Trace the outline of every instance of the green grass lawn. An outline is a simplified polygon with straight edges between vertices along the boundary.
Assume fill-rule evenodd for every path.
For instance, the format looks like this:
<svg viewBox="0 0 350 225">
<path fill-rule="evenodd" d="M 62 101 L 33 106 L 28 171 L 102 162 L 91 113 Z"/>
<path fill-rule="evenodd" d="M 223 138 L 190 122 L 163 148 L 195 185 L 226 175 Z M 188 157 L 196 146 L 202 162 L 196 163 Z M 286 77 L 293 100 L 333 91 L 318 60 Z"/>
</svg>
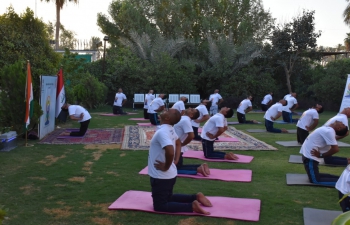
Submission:
<svg viewBox="0 0 350 225">
<path fill-rule="evenodd" d="M 302 209 L 306 207 L 334 210 L 340 210 L 338 203 L 338 194 L 336 189 L 330 188 L 306 186 L 286 186 L 285 173 L 305 173 L 303 165 L 293 164 L 288 163 L 289 154 L 298 154 L 299 148 L 285 148 L 275 144 L 275 141 L 290 140 L 296 140 L 296 134 L 251 133 L 254 137 L 276 147 L 279 151 L 232 151 L 236 153 L 255 156 L 251 164 L 208 163 L 211 168 L 217 168 L 228 169 L 232 168 L 253 170 L 252 183 L 227 182 L 179 178 L 174 188 L 174 192 L 191 194 L 200 191 L 209 196 L 220 196 L 261 199 L 262 203 L 259 222 L 250 222 L 194 216 L 180 216 L 164 215 L 132 211 L 110 211 L 106 208 L 126 191 L 133 190 L 150 191 L 149 176 L 138 175 L 139 171 L 147 165 L 148 151 L 121 150 L 114 145 L 49 145 L 39 144 L 31 141 L 34 147 L 23 147 L 24 141 L 19 142 L 20 147 L 8 152 L 0 152 L 0 204 L 9 209 L 8 220 L 3 221 L 3 225 L 79 224 L 83 225 L 94 224 L 106 225 L 119 224 L 176 224 L 183 225 L 214 224 L 240 225 L 257 224 L 267 225 L 278 224 L 303 224 Z M 98 115 L 98 111 L 91 111 L 92 119 L 89 128 L 110 128 L 136 124 L 137 121 L 127 120 L 132 117 L 142 117 L 142 109 L 138 109 L 138 115 L 133 115 L 114 117 L 103 117 Z M 319 171 L 340 175 L 344 168 L 327 167 L 322 166 Z M 324 124 L 336 112 L 324 112 L 320 117 L 320 125 Z M 249 128 L 264 128 L 263 124 L 257 125 L 237 125 L 236 128 L 244 131 Z M 255 119 L 263 122 L 263 114 L 249 113 L 246 119 Z M 77 122 L 69 121 L 65 124 L 58 124 L 62 127 L 80 127 Z M 295 125 L 275 124 L 278 128 L 296 129 Z M 348 156 L 348 149 L 342 147 L 337 155 L 342 156 Z M 203 162 L 195 159 L 185 159 L 186 164 Z M 110 112 L 111 108 L 105 108 L 100 112 Z M 349 136 L 341 141 L 350 143 Z M 237 121 L 236 117 L 229 120 Z"/>
</svg>

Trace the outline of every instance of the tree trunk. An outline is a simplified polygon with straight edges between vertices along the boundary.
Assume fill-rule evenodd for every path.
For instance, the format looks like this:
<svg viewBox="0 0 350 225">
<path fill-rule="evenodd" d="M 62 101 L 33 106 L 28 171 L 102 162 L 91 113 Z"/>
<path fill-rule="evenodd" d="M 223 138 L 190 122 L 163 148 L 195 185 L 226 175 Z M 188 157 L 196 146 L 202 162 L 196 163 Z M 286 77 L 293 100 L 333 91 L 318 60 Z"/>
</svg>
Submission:
<svg viewBox="0 0 350 225">
<path fill-rule="evenodd" d="M 59 48 L 59 38 L 60 22 L 60 7 L 57 3 L 56 5 L 56 28 L 55 43 L 55 49 L 58 50 Z"/>
<path fill-rule="evenodd" d="M 291 93 L 292 92 L 290 80 L 290 71 L 286 70 L 285 69 L 286 77 L 287 85 L 288 89 L 288 93 Z"/>
</svg>

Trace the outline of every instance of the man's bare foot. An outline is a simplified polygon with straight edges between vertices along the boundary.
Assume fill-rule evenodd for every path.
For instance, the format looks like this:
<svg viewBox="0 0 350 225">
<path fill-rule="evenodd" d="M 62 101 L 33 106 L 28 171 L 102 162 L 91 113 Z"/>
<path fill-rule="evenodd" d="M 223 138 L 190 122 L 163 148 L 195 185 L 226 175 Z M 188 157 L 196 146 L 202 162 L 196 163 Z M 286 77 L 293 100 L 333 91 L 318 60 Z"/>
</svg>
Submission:
<svg viewBox="0 0 350 225">
<path fill-rule="evenodd" d="M 197 173 L 199 173 L 206 177 L 208 176 L 208 175 L 205 170 L 203 166 L 202 165 L 197 168 Z"/>
<path fill-rule="evenodd" d="M 287 130 L 283 128 L 281 129 L 282 133 L 289 133 L 288 130 Z"/>
<path fill-rule="evenodd" d="M 202 165 L 205 171 L 208 175 L 210 175 L 210 171 L 209 166 L 205 163 L 202 164 Z"/>
<path fill-rule="evenodd" d="M 71 134 L 68 132 L 64 132 L 59 135 L 61 136 L 69 136 Z"/>
<path fill-rule="evenodd" d="M 225 159 L 230 160 L 234 160 L 238 158 L 239 157 L 235 156 L 232 152 L 232 154 L 228 153 L 225 154 Z"/>
<path fill-rule="evenodd" d="M 198 202 L 207 207 L 212 207 L 212 205 L 210 201 L 208 201 L 210 200 L 206 198 L 203 193 L 199 192 L 198 194 L 197 192 L 196 198 Z"/>
<path fill-rule="evenodd" d="M 239 157 L 231 152 L 227 154 L 231 155 L 231 157 L 235 160 L 237 160 Z"/>
<path fill-rule="evenodd" d="M 255 120 L 253 120 L 251 121 L 255 124 L 258 124 L 259 122 Z"/>
<path fill-rule="evenodd" d="M 192 210 L 197 213 L 208 215 L 210 215 L 210 212 L 205 211 L 201 206 L 199 202 L 196 200 L 192 202 Z"/>
</svg>

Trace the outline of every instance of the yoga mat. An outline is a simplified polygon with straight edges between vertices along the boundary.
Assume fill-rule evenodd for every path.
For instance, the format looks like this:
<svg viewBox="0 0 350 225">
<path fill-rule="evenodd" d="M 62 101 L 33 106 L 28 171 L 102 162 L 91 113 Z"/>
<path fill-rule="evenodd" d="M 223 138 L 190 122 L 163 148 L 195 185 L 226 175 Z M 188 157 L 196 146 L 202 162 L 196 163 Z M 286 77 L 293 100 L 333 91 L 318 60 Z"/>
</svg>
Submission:
<svg viewBox="0 0 350 225">
<path fill-rule="evenodd" d="M 227 122 L 228 125 L 239 125 L 241 123 L 237 122 Z"/>
<path fill-rule="evenodd" d="M 137 123 L 138 126 L 156 126 L 150 123 Z"/>
<path fill-rule="evenodd" d="M 276 141 L 276 143 L 285 147 L 300 147 L 301 145 L 296 141 Z M 341 147 L 350 147 L 350 144 L 349 144 L 342 142 L 338 141 L 338 146 Z"/>
<path fill-rule="evenodd" d="M 82 136 L 76 136 L 64 135 L 62 136 L 58 136 L 57 139 L 64 139 L 69 138 L 67 139 L 76 138 L 82 138 L 86 135 Z"/>
<path fill-rule="evenodd" d="M 275 122 L 273 123 L 283 124 L 287 124 L 289 123 L 282 120 L 277 120 L 272 122 Z"/>
<path fill-rule="evenodd" d="M 236 160 L 217 159 L 208 159 L 204 157 L 204 155 L 203 151 L 197 151 L 189 150 L 183 153 L 183 155 L 184 158 L 193 158 L 202 160 L 206 161 L 215 162 L 222 162 L 239 163 L 250 163 L 253 159 L 255 157 L 251 156 L 248 156 L 244 155 L 236 154 L 239 158 Z"/>
<path fill-rule="evenodd" d="M 81 129 L 77 128 L 69 128 L 64 130 L 69 131 L 71 132 L 72 131 L 79 131 Z"/>
<path fill-rule="evenodd" d="M 195 179 L 216 180 L 232 182 L 251 182 L 252 178 L 252 172 L 251 170 L 241 169 L 232 169 L 228 170 L 218 169 L 210 169 L 210 176 L 206 177 L 200 174 L 195 175 L 179 174 L 178 173 L 177 177 L 191 178 Z M 147 165 L 144 169 L 139 172 L 139 174 L 144 175 L 148 175 L 148 167 Z"/>
<path fill-rule="evenodd" d="M 227 122 L 228 125 L 238 125 L 243 124 L 247 125 L 248 123 L 243 123 L 235 122 Z M 255 123 L 249 123 L 250 124 L 250 125 L 255 124 Z M 261 124 L 261 122 L 259 122 L 256 124 Z"/>
<path fill-rule="evenodd" d="M 218 137 L 218 140 L 214 140 L 217 142 L 239 142 L 239 140 L 235 138 L 231 137 Z"/>
<path fill-rule="evenodd" d="M 129 118 L 129 120 L 137 121 L 141 121 L 148 120 L 150 119 L 138 118 Z"/>
<path fill-rule="evenodd" d="M 262 133 L 269 132 L 265 130 L 267 129 L 247 129 L 248 132 L 253 133 Z M 283 134 L 296 134 L 296 130 L 288 130 L 289 133 L 280 133 Z"/>
<path fill-rule="evenodd" d="M 202 207 L 210 213 L 210 215 L 206 215 L 195 213 L 166 213 L 158 212 L 154 211 L 153 207 L 153 203 L 151 193 L 152 192 L 136 191 L 131 190 L 126 192 L 121 196 L 113 203 L 107 208 L 113 210 L 133 210 L 149 212 L 154 213 L 169 214 L 174 215 L 184 215 L 201 216 L 232 219 L 250 221 L 259 221 L 261 203 L 260 199 L 233 198 L 229 197 L 209 196 L 206 197 L 212 202 L 213 207 Z"/>
<path fill-rule="evenodd" d="M 332 224 L 332 221 L 338 216 L 344 212 L 341 211 L 325 210 L 310 208 L 303 208 L 303 211 L 304 225 L 328 225 Z"/>
<path fill-rule="evenodd" d="M 296 185 L 313 186 L 318 186 L 329 187 L 333 187 L 334 189 L 334 186 L 332 186 L 317 184 L 311 183 L 308 178 L 307 174 L 297 174 L 287 173 L 286 176 L 287 185 Z"/>
<path fill-rule="evenodd" d="M 302 160 L 302 156 L 300 155 L 290 155 L 289 162 L 290 163 L 303 164 Z M 344 165 L 337 165 L 329 164 L 325 164 L 323 159 L 321 159 L 322 161 L 318 164 L 323 166 L 338 167 L 344 167 Z"/>
</svg>

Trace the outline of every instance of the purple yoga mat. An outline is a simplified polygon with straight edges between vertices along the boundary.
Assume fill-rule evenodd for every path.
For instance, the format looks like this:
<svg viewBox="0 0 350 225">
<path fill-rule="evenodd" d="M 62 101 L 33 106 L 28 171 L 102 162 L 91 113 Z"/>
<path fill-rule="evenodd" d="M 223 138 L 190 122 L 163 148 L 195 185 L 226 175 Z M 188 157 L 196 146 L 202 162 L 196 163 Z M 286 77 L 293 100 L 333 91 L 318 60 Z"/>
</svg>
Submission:
<svg viewBox="0 0 350 225">
<path fill-rule="evenodd" d="M 262 201 L 258 199 L 236 198 L 227 197 L 211 196 L 207 196 L 213 206 L 211 207 L 203 207 L 206 211 L 210 212 L 210 215 L 206 215 L 195 213 L 163 213 L 161 214 L 182 215 L 205 216 L 209 217 L 224 218 L 240 220 L 251 221 L 259 221 L 261 202 Z M 149 212 L 154 213 L 162 213 L 154 211 L 153 207 L 153 203 L 151 193 L 152 192 L 136 191 L 131 190 L 126 192 L 121 196 L 113 203 L 107 209 L 114 210 L 132 210 Z"/>
<path fill-rule="evenodd" d="M 206 177 L 200 174 L 195 175 L 179 174 L 176 176 L 179 177 L 190 178 L 197 179 L 216 180 L 232 182 L 251 182 L 252 178 L 252 172 L 251 170 L 241 169 L 232 169 L 228 170 L 218 169 L 210 169 L 210 176 Z M 139 174 L 144 175 L 148 175 L 148 166 L 139 172 Z"/>
<path fill-rule="evenodd" d="M 129 118 L 129 120 L 139 121 L 143 121 L 148 120 L 150 119 L 138 118 Z"/>
<path fill-rule="evenodd" d="M 222 162 L 239 163 L 250 163 L 253 159 L 254 158 L 253 156 L 249 156 L 237 154 L 234 154 L 239 157 L 237 160 L 216 159 L 208 159 L 204 157 L 204 155 L 203 151 L 196 151 L 190 150 L 183 153 L 183 155 L 184 158 L 193 158 L 202 160 L 206 161 L 215 162 Z"/>
<path fill-rule="evenodd" d="M 71 132 L 72 131 L 79 131 L 81 129 L 77 128 L 69 128 L 64 130 L 69 131 Z"/>
</svg>

